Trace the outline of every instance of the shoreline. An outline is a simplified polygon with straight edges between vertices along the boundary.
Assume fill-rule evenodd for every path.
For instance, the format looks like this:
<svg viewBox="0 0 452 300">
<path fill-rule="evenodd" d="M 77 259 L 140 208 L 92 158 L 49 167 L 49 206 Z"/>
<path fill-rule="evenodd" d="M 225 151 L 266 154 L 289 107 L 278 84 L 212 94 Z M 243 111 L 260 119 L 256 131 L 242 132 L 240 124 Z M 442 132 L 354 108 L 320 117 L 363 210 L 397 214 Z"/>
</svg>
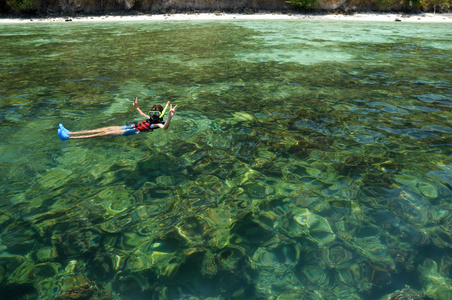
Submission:
<svg viewBox="0 0 452 300">
<path fill-rule="evenodd" d="M 395 22 L 424 23 L 452 23 L 452 13 L 439 14 L 429 13 L 413 14 L 391 13 L 358 13 L 350 15 L 342 14 L 324 14 L 324 15 L 310 14 L 258 13 L 250 14 L 226 13 L 188 13 L 166 14 L 151 14 L 129 15 L 80 16 L 21 18 L 0 18 L 0 24 L 29 23 L 46 23 L 71 22 L 91 22 L 146 21 L 163 21 L 212 20 L 330 20 L 353 21 Z"/>
</svg>

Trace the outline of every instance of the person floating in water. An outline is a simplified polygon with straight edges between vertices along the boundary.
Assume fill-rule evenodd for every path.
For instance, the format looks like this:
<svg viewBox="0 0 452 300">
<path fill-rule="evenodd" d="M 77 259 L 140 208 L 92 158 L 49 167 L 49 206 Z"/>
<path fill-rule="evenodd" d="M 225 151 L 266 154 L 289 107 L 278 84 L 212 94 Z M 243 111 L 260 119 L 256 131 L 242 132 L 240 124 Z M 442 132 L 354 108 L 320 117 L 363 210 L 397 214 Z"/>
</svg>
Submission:
<svg viewBox="0 0 452 300">
<path fill-rule="evenodd" d="M 133 107 L 138 111 L 140 115 L 146 118 L 146 120 L 142 122 L 123 126 L 113 126 L 90 130 L 79 131 L 73 132 L 68 130 L 61 124 L 59 124 L 58 135 L 61 140 L 76 139 L 90 138 L 104 136 L 128 136 L 133 134 L 137 134 L 141 132 L 148 132 L 158 128 L 164 129 L 168 129 L 170 125 L 172 117 L 174 116 L 177 105 L 175 106 L 170 105 L 170 108 L 167 120 L 163 122 L 163 116 L 170 102 L 168 102 L 164 109 L 161 105 L 154 105 L 151 109 L 148 116 L 142 112 L 137 103 L 138 98 L 133 98 Z"/>
</svg>

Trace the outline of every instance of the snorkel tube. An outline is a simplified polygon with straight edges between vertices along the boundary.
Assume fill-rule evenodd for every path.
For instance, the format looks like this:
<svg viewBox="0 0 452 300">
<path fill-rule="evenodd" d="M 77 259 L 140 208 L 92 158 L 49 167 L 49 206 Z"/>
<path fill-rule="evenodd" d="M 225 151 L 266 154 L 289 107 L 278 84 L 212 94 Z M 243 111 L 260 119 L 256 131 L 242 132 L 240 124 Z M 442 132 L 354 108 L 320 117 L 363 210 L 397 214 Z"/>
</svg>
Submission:
<svg viewBox="0 0 452 300">
<path fill-rule="evenodd" d="M 167 109 L 169 104 L 170 104 L 170 102 L 169 100 L 163 110 L 161 115 L 160 118 L 164 118 L 163 117 Z"/>
</svg>

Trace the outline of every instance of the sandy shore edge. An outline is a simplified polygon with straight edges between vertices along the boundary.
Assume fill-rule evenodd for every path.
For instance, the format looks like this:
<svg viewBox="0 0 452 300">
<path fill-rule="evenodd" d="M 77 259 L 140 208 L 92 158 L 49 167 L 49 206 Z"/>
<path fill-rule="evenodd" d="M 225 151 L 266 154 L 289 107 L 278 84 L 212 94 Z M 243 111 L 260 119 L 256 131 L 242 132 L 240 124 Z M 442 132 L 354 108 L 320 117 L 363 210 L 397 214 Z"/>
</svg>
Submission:
<svg viewBox="0 0 452 300">
<path fill-rule="evenodd" d="M 392 22 L 397 21 L 401 22 L 420 23 L 452 23 L 452 13 L 444 14 L 422 13 L 424 14 L 409 14 L 411 15 L 388 13 L 362 13 L 350 15 L 332 14 L 319 15 L 299 14 L 286 14 L 276 13 L 254 14 L 209 13 L 191 14 L 164 14 L 148 15 L 144 14 L 129 16 L 110 16 L 112 15 L 100 16 L 68 17 L 44 18 L 0 18 L 0 24 L 11 23 L 33 23 L 72 22 L 96 22 L 137 21 L 162 21 L 166 20 L 170 21 L 197 20 L 333 20 L 356 21 L 369 21 Z"/>
</svg>

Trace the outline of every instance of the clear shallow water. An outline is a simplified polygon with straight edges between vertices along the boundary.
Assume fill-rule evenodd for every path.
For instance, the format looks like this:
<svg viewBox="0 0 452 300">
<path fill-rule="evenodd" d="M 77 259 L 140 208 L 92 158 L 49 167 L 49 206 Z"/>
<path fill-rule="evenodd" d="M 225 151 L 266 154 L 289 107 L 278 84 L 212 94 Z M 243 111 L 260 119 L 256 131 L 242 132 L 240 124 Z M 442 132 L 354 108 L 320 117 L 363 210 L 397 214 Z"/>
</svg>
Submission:
<svg viewBox="0 0 452 300">
<path fill-rule="evenodd" d="M 376 299 L 389 293 L 421 293 L 433 299 L 450 299 L 452 292 L 452 217 L 451 213 L 452 187 L 452 80 L 450 24 L 420 24 L 310 21 L 77 23 L 2 25 L 0 55 L 0 177 L 0 270 L 1 298 L 50 299 L 77 293 L 84 296 L 127 299 L 180 299 L 185 297 L 255 299 Z M 140 121 L 130 100 L 137 95 L 142 109 L 171 100 L 179 109 L 168 132 L 61 142 L 55 133 L 60 122 L 73 131 Z"/>
</svg>

